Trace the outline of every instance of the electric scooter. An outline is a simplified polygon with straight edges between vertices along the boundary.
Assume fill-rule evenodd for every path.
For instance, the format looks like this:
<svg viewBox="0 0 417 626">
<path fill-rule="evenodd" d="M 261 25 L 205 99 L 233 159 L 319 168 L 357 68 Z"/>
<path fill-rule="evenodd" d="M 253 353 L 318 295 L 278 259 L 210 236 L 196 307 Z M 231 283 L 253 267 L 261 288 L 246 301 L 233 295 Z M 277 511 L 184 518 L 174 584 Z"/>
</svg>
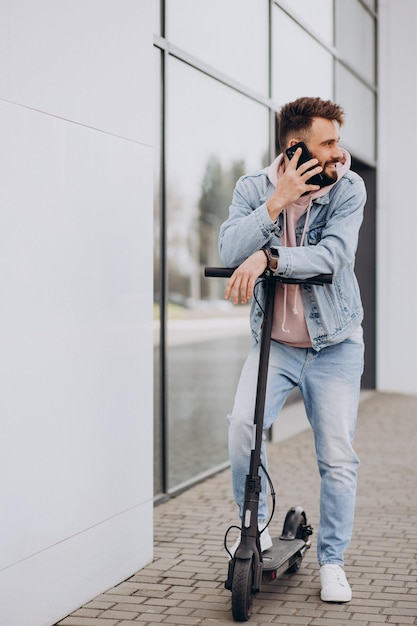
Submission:
<svg viewBox="0 0 417 626">
<path fill-rule="evenodd" d="M 300 568 L 305 552 L 310 548 L 313 529 L 307 522 L 306 514 L 301 506 L 292 507 L 287 513 L 284 523 L 282 533 L 278 538 L 273 538 L 273 546 L 262 553 L 258 525 L 258 510 L 261 487 L 260 468 L 264 471 L 269 483 L 273 503 L 271 516 L 266 526 L 271 522 L 275 507 L 275 494 L 271 480 L 261 462 L 261 448 L 268 367 L 274 306 L 275 286 L 277 282 L 304 285 L 322 285 L 332 282 L 332 274 L 319 275 L 305 280 L 290 279 L 274 275 L 267 269 L 258 281 L 262 282 L 266 291 L 264 316 L 261 339 L 254 421 L 254 433 L 250 459 L 249 473 L 246 477 L 240 543 L 233 556 L 226 546 L 227 533 L 235 526 L 229 528 L 225 537 L 225 547 L 230 557 L 225 588 L 232 592 L 232 614 L 235 621 L 248 621 L 251 615 L 254 595 L 259 592 L 262 582 L 271 582 L 284 573 L 294 573 Z M 230 277 L 234 270 L 229 268 L 207 267 L 205 271 L 205 277 Z"/>
</svg>

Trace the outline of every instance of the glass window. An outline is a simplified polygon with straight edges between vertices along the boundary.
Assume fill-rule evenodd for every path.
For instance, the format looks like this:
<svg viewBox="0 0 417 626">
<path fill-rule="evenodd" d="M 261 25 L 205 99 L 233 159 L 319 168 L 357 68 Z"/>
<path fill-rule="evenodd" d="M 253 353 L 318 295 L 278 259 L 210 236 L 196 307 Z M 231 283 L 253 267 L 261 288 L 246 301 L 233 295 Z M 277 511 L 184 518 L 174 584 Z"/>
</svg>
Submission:
<svg viewBox="0 0 417 626">
<path fill-rule="evenodd" d="M 154 34 L 159 35 L 161 35 L 161 0 L 153 0 L 153 14 L 154 30 Z"/>
<path fill-rule="evenodd" d="M 371 10 L 375 11 L 376 9 L 376 1 L 374 0 L 363 0 L 366 5 L 370 7 Z"/>
<path fill-rule="evenodd" d="M 346 61 L 367 80 L 373 85 L 375 81 L 375 20 L 362 5 L 356 0 L 336 0 L 335 11 L 336 11 L 335 32 L 335 45 L 345 61 Z"/>
<path fill-rule="evenodd" d="M 217 246 L 219 227 L 227 216 L 234 186 L 238 177 L 247 171 L 260 169 L 268 160 L 269 116 L 266 108 L 174 58 L 170 58 L 167 100 L 167 237 L 169 302 L 168 307 L 168 405 L 169 489 L 174 488 L 228 461 L 226 415 L 230 411 L 240 370 L 250 344 L 250 336 L 247 307 L 235 307 L 224 300 L 224 280 L 203 278 L 204 265 L 219 265 Z"/>
<path fill-rule="evenodd" d="M 375 161 L 375 94 L 361 82 L 350 72 L 340 64 L 336 63 L 336 101 L 345 109 L 346 117 L 346 121 L 341 134 L 342 139 L 341 143 L 346 145 L 359 158 L 371 164 Z"/>
<path fill-rule="evenodd" d="M 333 0 L 307 0 L 292 0 L 287 9 L 307 27 L 313 32 L 325 41 L 328 45 L 333 45 Z"/>
<path fill-rule="evenodd" d="M 328 52 L 279 8 L 275 6 L 273 9 L 272 34 L 272 98 L 279 106 L 302 96 L 320 97 L 324 99 L 332 99 L 333 93 L 333 56 Z"/>
<path fill-rule="evenodd" d="M 268 0 L 177 0 L 169 0 L 166 5 L 167 17 L 167 36 L 169 40 L 200 60 L 263 95 L 268 95 Z"/>
</svg>

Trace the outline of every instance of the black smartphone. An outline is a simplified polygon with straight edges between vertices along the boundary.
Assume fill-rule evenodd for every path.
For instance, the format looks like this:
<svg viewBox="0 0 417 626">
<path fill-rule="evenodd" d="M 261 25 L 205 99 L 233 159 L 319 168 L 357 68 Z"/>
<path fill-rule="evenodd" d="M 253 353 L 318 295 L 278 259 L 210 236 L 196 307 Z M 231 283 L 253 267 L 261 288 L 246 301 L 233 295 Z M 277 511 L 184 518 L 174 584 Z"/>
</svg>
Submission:
<svg viewBox="0 0 417 626">
<path fill-rule="evenodd" d="M 286 150 L 286 154 L 291 161 L 297 149 L 301 147 L 302 151 L 298 161 L 297 168 L 304 163 L 305 163 L 313 158 L 304 142 L 298 142 Z M 324 180 L 322 174 L 318 173 L 307 180 L 307 184 L 311 184 L 323 186 L 324 184 Z"/>
</svg>

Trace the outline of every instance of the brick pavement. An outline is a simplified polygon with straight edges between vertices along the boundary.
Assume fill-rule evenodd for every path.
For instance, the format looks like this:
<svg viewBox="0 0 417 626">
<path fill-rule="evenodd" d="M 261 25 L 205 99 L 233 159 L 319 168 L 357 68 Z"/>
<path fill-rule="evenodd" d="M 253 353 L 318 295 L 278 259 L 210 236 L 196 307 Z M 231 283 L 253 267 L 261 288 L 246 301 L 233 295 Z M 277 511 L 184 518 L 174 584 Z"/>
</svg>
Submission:
<svg viewBox="0 0 417 626">
<path fill-rule="evenodd" d="M 254 600 L 254 611 L 249 623 L 258 626 L 277 624 L 288 626 L 342 626 L 417 625 L 417 507 L 416 496 L 417 474 L 417 397 L 374 393 L 361 402 L 355 445 L 361 460 L 355 529 L 351 545 L 346 556 L 346 571 L 353 590 L 353 600 L 347 604 L 327 604 L 320 601 L 318 572 L 313 534 L 313 547 L 305 556 L 301 570 L 293 576 L 285 575 L 277 581 L 264 586 Z M 230 491 L 230 471 L 226 470 L 155 508 L 155 557 L 153 562 L 126 581 L 104 593 L 60 622 L 59 626 L 147 626 L 160 623 L 166 626 L 225 626 L 233 623 L 230 607 L 231 594 L 223 587 L 227 565 L 227 556 L 222 546 L 224 532 L 236 519 Z M 271 474 L 277 493 L 277 512 L 272 523 L 272 535 L 279 534 L 286 511 L 293 505 L 301 504 L 305 508 L 309 522 L 317 529 L 319 484 L 311 433 L 308 429 L 283 443 L 269 444 L 269 461 Z"/>
</svg>

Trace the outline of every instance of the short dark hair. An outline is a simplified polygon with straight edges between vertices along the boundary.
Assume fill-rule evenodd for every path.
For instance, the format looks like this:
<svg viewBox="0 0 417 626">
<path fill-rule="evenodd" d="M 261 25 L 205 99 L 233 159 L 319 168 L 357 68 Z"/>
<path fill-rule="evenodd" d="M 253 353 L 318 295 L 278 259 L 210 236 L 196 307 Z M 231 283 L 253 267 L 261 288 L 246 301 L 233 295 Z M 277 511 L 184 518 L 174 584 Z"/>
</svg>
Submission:
<svg viewBox="0 0 417 626">
<path fill-rule="evenodd" d="M 286 144 L 290 134 L 295 134 L 299 140 L 305 140 L 312 125 L 313 118 L 324 118 L 332 121 L 336 121 L 341 127 L 344 122 L 344 111 L 342 107 L 329 100 L 323 100 L 318 97 L 302 97 L 283 106 L 277 116 L 278 130 L 277 136 L 278 140 L 278 150 L 283 151 L 287 146 Z"/>
</svg>

